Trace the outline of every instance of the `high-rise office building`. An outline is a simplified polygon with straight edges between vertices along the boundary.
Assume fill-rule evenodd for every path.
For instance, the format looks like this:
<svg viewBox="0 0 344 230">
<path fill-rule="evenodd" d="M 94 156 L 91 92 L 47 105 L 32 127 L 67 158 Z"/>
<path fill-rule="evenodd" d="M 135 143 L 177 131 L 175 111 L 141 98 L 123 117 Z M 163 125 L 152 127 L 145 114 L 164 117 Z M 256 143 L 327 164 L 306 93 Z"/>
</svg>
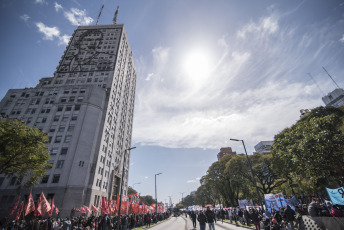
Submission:
<svg viewBox="0 0 344 230">
<path fill-rule="evenodd" d="M 12 119 L 23 119 L 27 124 L 37 127 L 49 135 L 49 149 L 51 156 L 49 161 L 53 166 L 32 190 L 33 197 L 37 199 L 41 191 L 50 198 L 54 196 L 56 206 L 61 210 L 61 216 L 68 216 L 73 208 L 80 208 L 83 204 L 89 207 L 92 205 L 99 206 L 102 197 L 114 199 L 120 188 L 123 164 L 124 168 L 123 193 L 127 194 L 130 152 L 132 133 L 136 79 L 136 72 L 124 25 L 114 23 L 109 25 L 79 26 L 74 32 L 58 65 L 53 77 L 42 78 L 35 88 L 10 89 L 0 103 L 0 114 Z M 16 177 L 6 178 L 0 175 L 0 215 L 8 215 L 8 211 L 14 202 L 18 185 Z M 21 192 L 22 197 L 29 194 L 29 189 Z"/>
<path fill-rule="evenodd" d="M 273 145 L 274 141 L 261 141 L 256 145 L 254 147 L 256 152 L 260 153 L 264 155 L 269 154 L 271 154 L 271 146 Z"/>
<path fill-rule="evenodd" d="M 224 147 L 220 148 L 220 151 L 217 155 L 218 160 L 220 160 L 223 156 L 228 155 L 230 155 L 235 156 L 236 154 L 236 152 L 233 152 L 231 147 Z"/>
</svg>

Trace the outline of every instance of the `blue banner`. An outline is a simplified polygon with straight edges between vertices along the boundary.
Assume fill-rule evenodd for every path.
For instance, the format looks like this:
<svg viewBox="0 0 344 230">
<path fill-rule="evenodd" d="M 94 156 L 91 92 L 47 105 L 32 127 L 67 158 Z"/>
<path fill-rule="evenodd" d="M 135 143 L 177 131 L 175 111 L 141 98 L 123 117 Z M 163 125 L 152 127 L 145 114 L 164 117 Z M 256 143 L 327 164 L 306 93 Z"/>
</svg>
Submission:
<svg viewBox="0 0 344 230">
<path fill-rule="evenodd" d="M 332 204 L 344 205 L 344 187 L 341 187 L 336 189 L 332 189 L 326 188 L 326 189 L 329 195 L 332 202 Z"/>
</svg>

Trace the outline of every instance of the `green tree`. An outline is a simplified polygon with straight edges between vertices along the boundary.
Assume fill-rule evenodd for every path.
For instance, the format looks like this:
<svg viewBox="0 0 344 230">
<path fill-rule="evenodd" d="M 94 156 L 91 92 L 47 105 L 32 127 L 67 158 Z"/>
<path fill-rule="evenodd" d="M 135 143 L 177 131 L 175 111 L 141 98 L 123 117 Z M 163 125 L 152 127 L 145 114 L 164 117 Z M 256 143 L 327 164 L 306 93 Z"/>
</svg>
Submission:
<svg viewBox="0 0 344 230">
<path fill-rule="evenodd" d="M 150 205 L 154 203 L 156 203 L 155 199 L 153 199 L 153 197 L 149 195 L 145 195 L 147 196 L 140 196 L 140 201 L 144 202 L 146 205 Z"/>
<path fill-rule="evenodd" d="M 186 207 L 194 205 L 195 201 L 195 195 L 193 194 L 189 194 L 191 195 L 187 195 L 184 199 L 183 197 L 183 203 Z"/>
<path fill-rule="evenodd" d="M 128 195 L 135 194 L 139 193 L 138 192 L 130 186 L 128 188 Z"/>
<path fill-rule="evenodd" d="M 46 170 L 52 166 L 47 163 L 50 156 L 47 145 L 48 139 L 47 135 L 39 130 L 35 127 L 29 127 L 19 120 L 6 120 L 0 119 L 0 174 L 3 174 L 8 177 L 16 176 L 19 183 L 24 182 L 24 187 L 30 187 L 38 183 L 38 179 L 45 175 Z"/>
<path fill-rule="evenodd" d="M 285 129 L 275 136 L 275 141 L 272 147 L 272 152 L 277 161 L 285 167 L 281 171 L 288 180 L 290 184 L 296 184 L 302 186 L 307 185 L 310 192 L 322 189 L 326 186 L 334 187 L 341 186 L 344 182 L 344 137 L 343 133 L 344 129 L 343 123 L 344 119 L 344 108 L 324 107 L 317 107 L 290 127 Z"/>
</svg>

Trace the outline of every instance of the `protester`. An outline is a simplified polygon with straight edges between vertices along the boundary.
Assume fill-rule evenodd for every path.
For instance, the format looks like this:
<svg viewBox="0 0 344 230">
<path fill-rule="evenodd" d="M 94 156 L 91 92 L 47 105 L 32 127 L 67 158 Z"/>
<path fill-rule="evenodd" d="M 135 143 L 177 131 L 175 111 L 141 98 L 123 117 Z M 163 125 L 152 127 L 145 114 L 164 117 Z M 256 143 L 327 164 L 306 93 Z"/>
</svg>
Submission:
<svg viewBox="0 0 344 230">
<path fill-rule="evenodd" d="M 195 213 L 194 212 L 193 210 L 190 215 L 190 217 L 193 223 L 193 227 L 196 228 L 196 218 L 197 218 Z"/>
<path fill-rule="evenodd" d="M 201 210 L 197 218 L 197 219 L 199 222 L 200 226 L 200 230 L 205 230 L 206 226 L 207 219 L 202 210 Z"/>
<path fill-rule="evenodd" d="M 205 213 L 207 219 L 208 227 L 209 225 L 209 230 L 213 230 L 211 229 L 215 230 L 215 227 L 214 222 L 216 222 L 216 219 L 213 211 L 210 210 L 210 207 L 207 207 L 207 209 Z"/>
</svg>

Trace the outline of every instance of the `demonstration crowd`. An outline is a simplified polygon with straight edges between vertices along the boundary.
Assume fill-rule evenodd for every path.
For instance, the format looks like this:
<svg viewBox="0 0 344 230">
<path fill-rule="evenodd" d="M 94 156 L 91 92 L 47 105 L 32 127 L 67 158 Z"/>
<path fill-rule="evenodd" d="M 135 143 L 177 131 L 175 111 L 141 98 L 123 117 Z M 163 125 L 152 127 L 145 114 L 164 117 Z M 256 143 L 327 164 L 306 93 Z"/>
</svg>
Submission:
<svg viewBox="0 0 344 230">
<path fill-rule="evenodd" d="M 11 221 L 7 219 L 1 220 L 0 225 L 0 230 L 75 230 L 113 230 L 117 229 L 118 221 L 118 216 L 108 216 L 106 213 L 102 216 L 92 216 L 88 217 L 84 216 L 65 218 L 33 218 L 29 220 L 25 220 Z M 150 225 L 166 219 L 170 216 L 168 212 L 155 214 L 153 213 L 141 214 L 120 215 L 119 229 L 122 230 L 135 229 L 133 228 L 144 226 L 150 227 Z"/>
<path fill-rule="evenodd" d="M 309 204 L 301 205 L 300 207 L 296 206 L 294 211 L 289 205 L 284 208 L 275 209 L 267 210 L 262 210 L 258 208 L 252 208 L 248 210 L 239 207 L 235 208 L 219 209 L 213 211 L 208 208 L 205 212 L 201 211 L 192 211 L 187 213 L 193 222 L 194 228 L 196 227 L 196 219 L 199 223 L 201 230 L 206 229 L 206 225 L 208 225 L 210 230 L 214 229 L 214 223 L 216 223 L 216 219 L 223 222 L 226 218 L 230 223 L 234 223 L 237 225 L 242 224 L 240 225 L 254 226 L 256 230 L 264 229 L 265 230 L 282 230 L 305 229 L 302 217 L 304 214 L 313 217 L 323 216 L 326 217 L 343 217 L 344 206 L 332 205 L 329 203 L 319 203 L 317 199 L 313 199 Z"/>
</svg>

